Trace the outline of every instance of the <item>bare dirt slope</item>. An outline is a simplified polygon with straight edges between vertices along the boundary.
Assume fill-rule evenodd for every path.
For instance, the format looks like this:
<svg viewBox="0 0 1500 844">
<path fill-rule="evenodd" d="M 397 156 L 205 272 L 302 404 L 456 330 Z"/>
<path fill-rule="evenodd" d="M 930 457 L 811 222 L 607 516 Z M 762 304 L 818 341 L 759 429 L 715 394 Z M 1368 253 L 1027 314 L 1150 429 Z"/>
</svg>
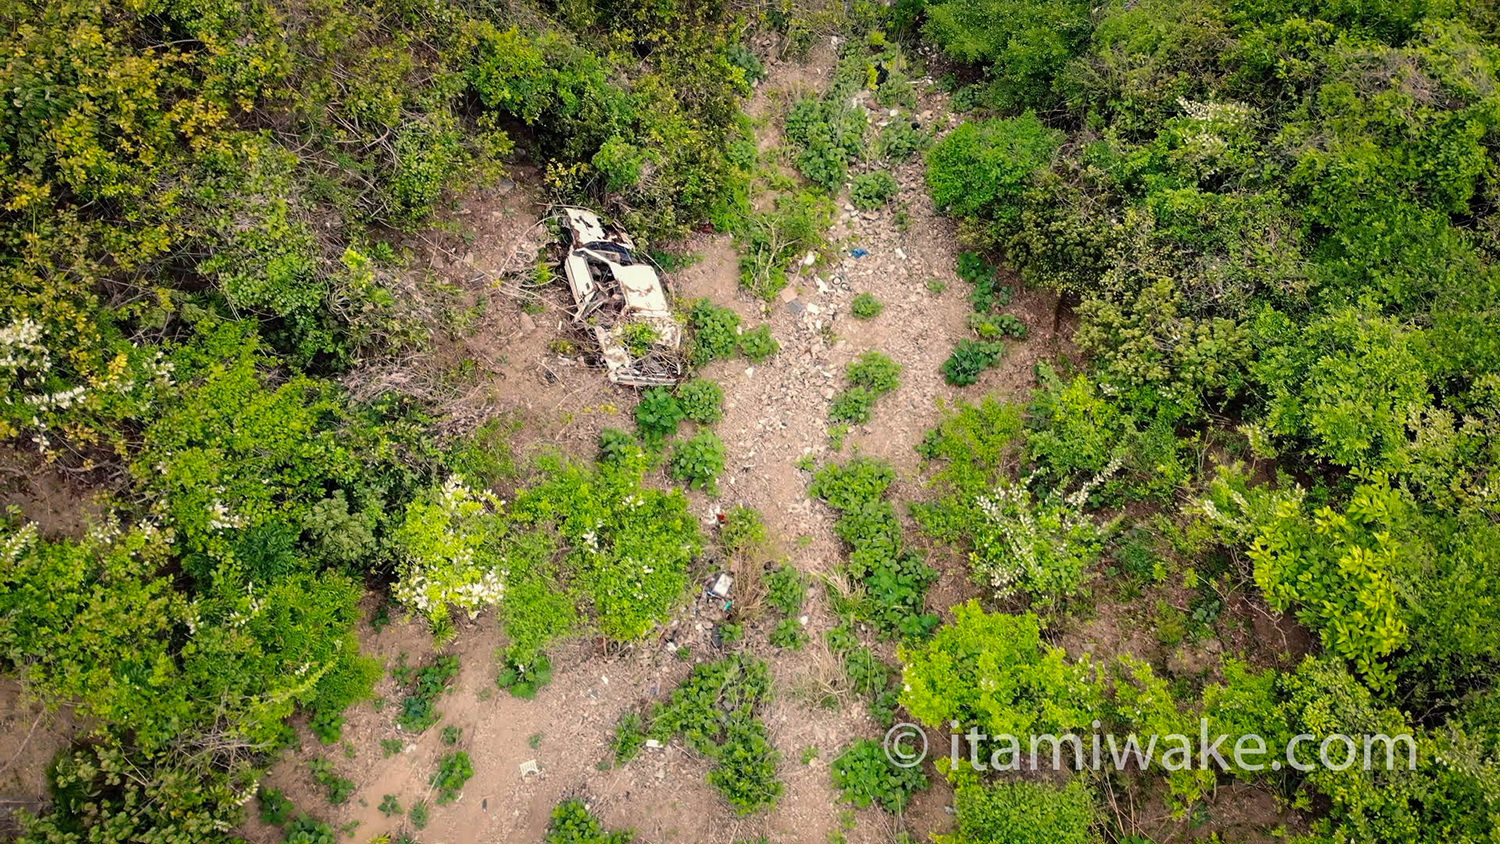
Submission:
<svg viewBox="0 0 1500 844">
<path fill-rule="evenodd" d="M 378 701 L 352 710 L 342 745 L 321 746 L 311 737 L 272 772 L 268 784 L 285 790 L 301 807 L 349 830 L 355 842 L 407 831 L 423 842 L 539 841 L 553 806 L 566 796 L 583 796 L 610 827 L 632 827 L 646 842 L 827 841 L 842 831 L 849 841 L 890 841 L 898 826 L 921 838 L 947 824 L 948 793 L 938 786 L 921 795 L 904 820 L 840 805 L 827 768 L 844 744 L 879 732 L 861 704 L 838 696 L 839 666 L 821 640 L 834 621 L 821 580 L 806 605 L 811 643 L 799 651 L 767 651 L 778 688 L 767 722 L 780 753 L 786 791 L 775 811 L 738 818 L 705 781 L 707 764 L 676 745 L 648 750 L 626 766 L 607 770 L 608 741 L 622 712 L 667 694 L 692 666 L 663 647 L 669 639 L 697 657 L 711 656 L 708 634 L 723 608 L 701 597 L 662 637 L 609 656 L 589 641 L 572 642 L 554 655 L 555 677 L 531 702 L 497 690 L 492 652 L 504 639 L 491 618 L 463 630 L 451 648 L 464 665 L 454 691 L 438 703 L 444 721 L 464 730 L 458 746 L 471 752 L 476 773 L 456 803 L 433 808 L 431 824 L 419 833 L 401 816 L 386 818 L 377 808 L 385 794 L 395 795 L 404 809 L 433 795 L 427 781 L 444 751 L 438 726 L 412 737 L 394 727 L 400 690 L 387 678 Z M 940 416 L 943 403 L 993 392 L 1018 396 L 1030 385 L 1033 362 L 1051 349 L 1052 300 L 1023 294 L 1014 308 L 1033 331 L 975 386 L 959 392 L 943 383 L 938 369 L 965 328 L 967 287 L 953 275 L 958 248 L 950 223 L 934 214 L 915 161 L 896 169 L 902 192 L 890 209 L 862 214 L 843 204 L 823 257 L 769 305 L 740 292 L 734 247 L 727 235 L 699 235 L 684 245 L 702 259 L 667 279 L 679 298 L 707 297 L 737 309 L 752 324 L 768 319 L 784 350 L 766 363 L 719 362 L 704 372 L 725 387 L 727 416 L 716 426 L 729 459 L 716 502 L 694 493 L 693 504 L 709 526 L 713 507 L 749 506 L 761 511 L 796 566 L 814 576 L 834 575 L 842 555 L 827 510 L 807 496 L 808 475 L 795 464 L 808 454 L 820 462 L 858 451 L 888 459 L 902 472 L 902 497 L 920 496 L 916 444 Z M 634 394 L 605 384 L 602 374 L 570 363 L 552 347 L 560 312 L 554 302 L 538 314 L 522 314 L 513 301 L 483 297 L 484 280 L 502 271 L 539 200 L 522 182 L 467 201 L 456 223 L 474 236 L 471 245 L 433 249 L 433 271 L 476 292 L 477 323 L 425 364 L 437 368 L 475 360 L 482 377 L 456 404 L 466 426 L 510 412 L 524 419 L 532 437 L 584 453 L 603 424 L 627 427 Z M 851 433 L 840 456 L 830 448 L 828 406 L 848 361 L 871 348 L 883 351 L 905 367 L 901 387 L 880 401 L 873 424 Z M 810 62 L 774 65 L 749 110 L 762 117 L 777 114 L 791 92 L 826 85 L 833 63 L 826 49 Z M 413 663 L 429 659 L 433 645 L 420 624 L 405 622 L 368 637 L 365 647 L 391 664 L 404 652 Z M 331 808 L 308 774 L 307 761 L 326 757 L 359 787 L 349 804 Z M 847 313 L 852 297 L 871 292 L 887 306 L 875 320 L 857 321 Z M 927 85 L 918 111 L 924 120 L 947 113 L 943 96 Z M 939 589 L 946 601 L 968 589 L 959 572 L 946 571 Z M 255 824 L 245 832 L 253 841 L 274 841 L 270 830 Z M 898 231 L 894 212 L 904 207 L 910 224 Z M 534 759 L 541 773 L 523 777 L 521 765 Z M 400 742 L 400 750 L 387 756 L 381 741 Z M 876 106 L 873 123 L 889 119 Z"/>
</svg>

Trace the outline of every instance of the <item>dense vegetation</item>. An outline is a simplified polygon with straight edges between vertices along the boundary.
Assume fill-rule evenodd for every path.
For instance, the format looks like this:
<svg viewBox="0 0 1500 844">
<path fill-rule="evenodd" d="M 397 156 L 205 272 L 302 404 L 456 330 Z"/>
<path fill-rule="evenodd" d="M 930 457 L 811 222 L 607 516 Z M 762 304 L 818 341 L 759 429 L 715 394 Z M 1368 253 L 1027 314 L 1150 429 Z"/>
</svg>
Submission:
<svg viewBox="0 0 1500 844">
<path fill-rule="evenodd" d="M 1068 626 L 1097 600 L 1137 601 L 1170 647 L 1184 622 L 1213 629 L 1237 594 L 1305 624 L 1321 647 L 1303 660 L 1268 645 L 1252 657 L 1274 667 L 1258 673 L 1231 662 L 1162 682 L 1144 665 L 1092 666 L 1038 640 L 1034 623 L 964 614 L 907 658 L 905 704 L 921 719 L 944 730 L 950 718 L 997 727 L 1085 728 L 1093 720 L 1146 733 L 1231 704 L 1242 730 L 1415 735 L 1420 763 L 1414 771 L 1237 774 L 1313 813 L 1305 841 L 1482 841 L 1497 835 L 1496 641 L 1500 555 L 1496 555 L 1497 307 L 1500 302 L 1500 23 L 1491 4 L 1163 1 L 1123 4 L 979 0 L 927 4 L 920 30 L 960 65 L 960 98 L 976 111 L 926 154 L 933 200 L 958 219 L 966 240 L 1027 285 L 1056 289 L 1077 314 L 1081 370 L 1058 373 L 1046 367 L 1029 407 L 984 403 L 958 409 L 924 444 L 940 497 L 916 511 L 931 536 L 964 549 L 1001 609 L 1034 611 Z M 1054 840 L 1059 830 L 995 833 L 1038 797 L 965 785 L 958 794 L 959 841 Z M 970 702 L 958 659 L 979 659 L 1021 684 L 1011 699 Z M 1172 776 L 1164 797 L 1185 815 L 1205 798 L 1204 784 Z M 1057 797 L 1057 826 L 1086 830 L 1094 821 Z M 945 375 L 961 384 L 982 362 L 961 349 Z M 1114 775 L 1104 785 L 1161 794 L 1149 778 Z M 1116 837 L 1145 833 L 1104 823 Z"/>
<path fill-rule="evenodd" d="M 289 4 L 258 0 L 236 4 L 8 3 L 0 130 L 0 393 L 0 436 L 109 492 L 106 514 L 85 537 L 40 536 L 33 525 L 7 524 L 0 553 L 0 634 L 5 660 L 45 702 L 77 704 L 91 730 L 55 767 L 56 803 L 27 825 L 26 840 L 207 842 L 227 838 L 268 761 L 293 738 L 288 718 L 304 712 L 325 740 L 337 738 L 344 707 L 368 695 L 381 667 L 361 656 L 353 632 L 365 586 L 374 584 L 451 635 L 453 613 L 499 606 L 509 639 L 500 681 L 519 694 L 536 688 L 549 639 L 586 626 L 625 640 L 636 637 L 682 600 L 698 537 L 680 496 L 640 488 L 641 456 L 595 468 L 551 463 L 504 508 L 490 489 L 526 474 L 509 459 L 503 425 L 448 444 L 433 440 L 429 406 L 395 394 L 355 402 L 338 378 L 364 362 L 421 347 L 457 304 L 441 286 L 403 268 L 402 233 L 423 226 L 465 186 L 494 183 L 513 161 L 537 164 L 553 197 L 603 207 L 648 242 L 675 235 L 711 216 L 732 187 L 726 151 L 755 60 L 737 42 L 747 19 L 715 4 L 568 4 L 563 9 L 414 2 Z M 580 522 L 591 508 L 614 512 L 635 491 L 650 517 L 599 526 Z M 467 755 L 455 754 L 434 781 L 441 803 L 466 778 Z M 698 456 L 682 472 L 706 484 L 713 475 Z M 706 415 L 713 400 L 699 389 L 690 409 Z"/>
</svg>

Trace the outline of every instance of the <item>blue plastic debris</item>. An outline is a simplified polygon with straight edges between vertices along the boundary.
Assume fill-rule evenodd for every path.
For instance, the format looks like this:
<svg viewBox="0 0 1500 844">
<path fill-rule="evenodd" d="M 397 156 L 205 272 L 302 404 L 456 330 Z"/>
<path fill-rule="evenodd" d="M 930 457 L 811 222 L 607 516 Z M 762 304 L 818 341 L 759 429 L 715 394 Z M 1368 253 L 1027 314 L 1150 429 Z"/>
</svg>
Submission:
<svg viewBox="0 0 1500 844">
<path fill-rule="evenodd" d="M 867 250 L 860 248 L 855 248 L 850 251 L 850 255 L 856 259 L 864 257 L 869 254 Z"/>
</svg>

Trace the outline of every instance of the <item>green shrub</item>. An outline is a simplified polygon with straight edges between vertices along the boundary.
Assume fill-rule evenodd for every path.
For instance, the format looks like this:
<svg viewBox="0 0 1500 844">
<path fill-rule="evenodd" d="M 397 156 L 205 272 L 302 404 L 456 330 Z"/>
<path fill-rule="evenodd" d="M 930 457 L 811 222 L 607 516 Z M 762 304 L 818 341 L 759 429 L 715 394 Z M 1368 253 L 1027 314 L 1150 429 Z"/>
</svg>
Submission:
<svg viewBox="0 0 1500 844">
<path fill-rule="evenodd" d="M 617 724 L 615 734 L 611 743 L 614 764 L 627 764 L 637 755 L 647 739 L 647 735 L 643 719 L 638 712 L 632 710 L 626 712 Z"/>
<path fill-rule="evenodd" d="M 696 378 L 679 385 L 677 389 L 677 400 L 686 419 L 701 425 L 711 425 L 722 419 L 724 393 L 718 383 L 708 379 Z"/>
<path fill-rule="evenodd" d="M 777 354 L 780 350 L 780 344 L 773 336 L 769 325 L 763 324 L 741 335 L 739 343 L 740 352 L 748 359 L 754 362 L 761 362 Z"/>
<path fill-rule="evenodd" d="M 706 299 L 695 300 L 689 310 L 688 319 L 689 332 L 688 357 L 693 366 L 701 366 L 716 360 L 730 358 L 739 346 L 740 316 L 731 309 L 715 305 Z"/>
<path fill-rule="evenodd" d="M 636 838 L 632 831 L 607 832 L 604 826 L 589 810 L 584 801 L 575 797 L 561 801 L 553 810 L 543 844 L 631 844 Z"/>
<path fill-rule="evenodd" d="M 859 319 L 872 319 L 880 315 L 884 309 L 884 305 L 872 294 L 865 292 L 857 295 L 851 302 L 850 311 L 853 316 Z"/>
<path fill-rule="evenodd" d="M 778 754 L 770 744 L 765 726 L 759 715 L 771 696 L 770 677 L 765 663 L 740 654 L 716 662 L 699 664 L 666 702 L 656 705 L 651 716 L 651 733 L 661 740 L 680 735 L 689 748 L 716 762 L 709 774 L 709 782 L 721 791 L 737 813 L 744 814 L 774 806 L 784 789 L 776 774 Z"/>
<path fill-rule="evenodd" d="M 397 680 L 407 687 L 407 693 L 403 699 L 397 723 L 401 729 L 410 732 L 422 732 L 438 722 L 440 715 L 435 708 L 436 701 L 448 691 L 459 670 L 458 656 L 440 656 L 431 663 L 419 669 L 406 669 L 403 664 L 393 672 Z"/>
<path fill-rule="evenodd" d="M 400 815 L 404 815 L 405 811 L 401 806 L 398 797 L 392 794 L 385 794 L 378 808 L 382 815 L 389 817 Z"/>
<path fill-rule="evenodd" d="M 473 776 L 474 772 L 469 754 L 462 750 L 447 754 L 440 758 L 437 769 L 431 780 L 431 785 L 437 792 L 436 804 L 441 805 L 453 802 L 460 797 L 464 784 Z"/>
<path fill-rule="evenodd" d="M 313 759 L 308 766 L 314 781 L 325 789 L 327 799 L 330 804 L 337 805 L 345 803 L 357 788 L 352 780 L 338 775 L 329 761 L 325 759 Z"/>
<path fill-rule="evenodd" d="M 959 786 L 956 797 L 957 829 L 953 835 L 936 836 L 941 844 L 1094 844 L 1102 840 L 1093 829 L 1099 818 L 1091 793 L 1082 780 L 1076 779 L 1061 788 L 1044 783 L 1026 782 L 1001 783 L 992 785 L 968 784 Z"/>
<path fill-rule="evenodd" d="M 600 449 L 599 462 L 616 465 L 638 460 L 642 455 L 641 443 L 633 434 L 616 428 L 605 428 L 600 431 L 599 442 Z"/>
<path fill-rule="evenodd" d="M 824 99 L 803 98 L 794 103 L 785 120 L 785 136 L 799 150 L 796 160 L 797 167 L 808 180 L 830 192 L 837 191 L 843 184 L 849 164 L 859 157 L 864 147 L 863 138 L 868 119 L 864 108 L 852 106 L 842 97 L 831 91 Z"/>
<path fill-rule="evenodd" d="M 1090 727 L 1103 700 L 1102 682 L 1088 662 L 1069 663 L 1063 649 L 1044 645 L 1036 616 L 984 612 L 974 600 L 953 608 L 954 621 L 938 629 L 931 639 L 920 647 L 903 647 L 899 654 L 904 665 L 902 703 L 914 718 L 936 729 L 946 729 L 950 722 L 969 724 L 990 735 L 1060 734 Z M 992 671 L 1006 680 L 997 684 L 974 684 L 971 679 L 979 671 Z"/>
<path fill-rule="evenodd" d="M 699 488 L 711 494 L 717 493 L 717 479 L 724 469 L 726 455 L 723 443 L 712 431 L 703 430 L 690 439 L 675 445 L 669 463 L 671 477 L 688 484 L 689 488 Z"/>
<path fill-rule="evenodd" d="M 819 247 L 833 216 L 834 206 L 828 198 L 808 191 L 777 195 L 772 208 L 762 211 L 749 210 L 736 225 L 735 232 L 741 255 L 740 261 L 741 283 L 753 294 L 769 301 L 786 286 L 788 266 L 806 253 Z"/>
<path fill-rule="evenodd" d="M 832 781 L 841 791 L 843 799 L 862 808 L 877 803 L 888 812 L 899 814 L 904 810 L 914 792 L 927 787 L 929 780 L 919 767 L 901 767 L 892 762 L 882 742 L 865 739 L 857 741 L 842 753 L 831 765 Z"/>
<path fill-rule="evenodd" d="M 914 126 L 911 121 L 899 119 L 894 120 L 881 131 L 876 143 L 876 152 L 882 158 L 893 163 L 907 160 L 918 153 L 926 150 L 933 143 L 931 134 Z"/>
<path fill-rule="evenodd" d="M 643 440 L 648 444 L 659 445 L 662 441 L 676 433 L 679 424 L 686 415 L 680 403 L 668 388 L 660 387 L 653 387 L 642 391 L 635 413 L 637 426 Z"/>
<path fill-rule="evenodd" d="M 872 210 L 888 204 L 899 192 L 899 186 L 894 177 L 887 171 L 877 171 L 857 176 L 851 181 L 850 201 L 858 210 Z"/>
<path fill-rule="evenodd" d="M 1004 352 L 1004 345 L 999 343 L 979 342 L 966 339 L 959 341 L 950 357 L 942 365 L 941 370 L 946 382 L 955 386 L 968 386 L 976 383 L 982 372 L 998 363 Z"/>
<path fill-rule="evenodd" d="M 543 653 L 522 648 L 510 648 L 503 651 L 500 655 L 496 682 L 498 687 L 507 691 L 514 696 L 523 699 L 533 699 L 539 690 L 550 683 L 552 676 L 552 665 L 549 657 Z"/>
<path fill-rule="evenodd" d="M 964 123 L 937 143 L 929 152 L 927 178 L 935 204 L 941 209 L 960 217 L 971 217 L 998 224 L 1007 231 L 1020 221 L 1024 195 L 1038 174 L 1048 166 L 1062 139 L 1061 134 L 1047 128 L 1030 112 L 1021 117 Z"/>
<path fill-rule="evenodd" d="M 869 351 L 847 365 L 845 371 L 846 378 L 852 386 L 868 390 L 877 397 L 881 396 L 897 388 L 902 367 L 879 351 Z"/>
<path fill-rule="evenodd" d="M 991 314 L 975 312 L 968 316 L 968 326 L 983 342 L 995 342 L 1007 337 L 1020 339 L 1024 339 L 1028 332 L 1025 324 L 1012 314 Z"/>
</svg>

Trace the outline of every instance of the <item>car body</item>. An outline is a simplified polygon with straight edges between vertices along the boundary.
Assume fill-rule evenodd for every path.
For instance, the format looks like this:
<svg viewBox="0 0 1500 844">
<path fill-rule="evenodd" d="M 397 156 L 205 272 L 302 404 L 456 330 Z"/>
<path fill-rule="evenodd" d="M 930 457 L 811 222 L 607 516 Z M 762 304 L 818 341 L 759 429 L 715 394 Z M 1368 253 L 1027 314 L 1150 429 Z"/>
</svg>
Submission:
<svg viewBox="0 0 1500 844">
<path fill-rule="evenodd" d="M 584 208 L 564 207 L 560 209 L 570 239 L 563 266 L 576 307 L 572 321 L 591 335 L 597 343 L 610 381 L 629 386 L 661 386 L 677 384 L 685 372 L 681 357 L 682 327 L 671 310 L 667 293 L 653 264 L 636 256 L 634 242 L 625 232 L 605 226 L 596 214 Z"/>
</svg>

